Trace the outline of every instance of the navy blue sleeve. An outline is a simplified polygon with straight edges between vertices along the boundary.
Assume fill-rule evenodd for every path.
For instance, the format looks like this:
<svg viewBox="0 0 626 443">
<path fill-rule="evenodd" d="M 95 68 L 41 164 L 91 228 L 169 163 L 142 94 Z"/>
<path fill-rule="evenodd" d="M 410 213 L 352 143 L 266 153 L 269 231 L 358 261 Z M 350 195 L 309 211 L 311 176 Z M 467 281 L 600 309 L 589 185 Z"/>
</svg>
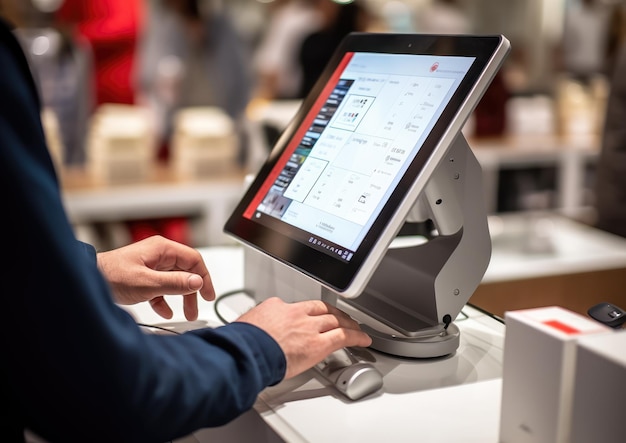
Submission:
<svg viewBox="0 0 626 443">
<path fill-rule="evenodd" d="M 23 55 L 8 28 L 0 24 L 0 186 L 3 192 L 2 231 L 3 237 L 2 298 L 3 332 L 0 336 L 3 363 L 0 367 L 0 391 L 3 403 L 12 411 L 1 419 L 32 430 L 47 440 L 68 442 L 103 441 L 161 442 L 185 435 L 199 428 L 226 423 L 251 407 L 261 389 L 282 380 L 285 372 L 285 358 L 278 344 L 263 331 L 249 324 L 235 323 L 216 329 L 206 329 L 181 335 L 149 335 L 142 332 L 128 313 L 114 304 L 108 285 L 95 265 L 94 254 L 77 241 L 64 211 L 55 173 L 45 145 L 38 101 Z"/>
<path fill-rule="evenodd" d="M 97 265 L 97 253 L 95 247 L 87 243 L 82 242 L 78 241 L 79 244 L 82 248 L 82 250 L 84 254 L 85 259 L 90 260 L 93 264 Z"/>
</svg>

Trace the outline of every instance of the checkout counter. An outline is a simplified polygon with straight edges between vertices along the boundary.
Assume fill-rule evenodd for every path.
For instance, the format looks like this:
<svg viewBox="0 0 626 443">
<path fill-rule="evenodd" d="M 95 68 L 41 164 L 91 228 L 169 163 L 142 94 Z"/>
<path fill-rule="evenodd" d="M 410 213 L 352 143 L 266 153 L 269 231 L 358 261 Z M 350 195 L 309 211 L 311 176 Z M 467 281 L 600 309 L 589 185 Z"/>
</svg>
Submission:
<svg viewBox="0 0 626 443">
<path fill-rule="evenodd" d="M 414 441 L 418 439 L 431 442 L 497 442 L 498 431 L 504 328 L 502 321 L 478 309 L 466 306 L 455 322 L 461 331 L 461 342 L 457 352 L 449 356 L 430 359 L 409 359 L 368 351 L 365 357 L 383 374 L 384 386 L 380 391 L 356 401 L 348 400 L 313 369 L 261 392 L 252 411 L 221 428 L 203 430 L 177 442 L 182 443 L 215 441 L 242 442 L 319 442 Z M 208 266 L 218 294 L 241 288 L 243 284 L 243 247 L 209 247 L 201 250 Z M 220 324 L 211 303 L 201 303 L 199 320 L 193 324 L 184 323 L 177 297 L 171 299 L 176 316 L 166 323 L 146 306 L 134 306 L 129 308 L 135 317 L 145 323 L 181 329 Z M 255 303 L 252 299 L 242 295 L 229 298 L 220 303 L 220 314 L 229 320 L 235 318 Z"/>
<path fill-rule="evenodd" d="M 498 307 L 501 311 L 532 306 L 568 305 L 568 290 L 559 295 L 551 295 L 548 280 L 557 279 L 566 282 L 592 273 L 600 280 L 608 273 L 614 273 L 621 292 L 588 291 L 585 299 L 579 298 L 588 288 L 583 286 L 573 297 L 585 310 L 598 300 L 621 304 L 612 295 L 622 294 L 626 276 L 626 240 L 555 215 L 537 214 L 532 217 L 525 215 L 489 219 L 493 240 L 492 258 L 481 284 L 455 322 L 461 332 L 459 349 L 450 356 L 428 359 L 403 358 L 368 350 L 368 359 L 383 375 L 384 385 L 380 391 L 356 401 L 348 400 L 313 369 L 263 391 L 251 411 L 223 427 L 202 430 L 177 442 L 182 443 L 218 441 L 241 442 L 328 442 L 411 441 L 496 443 L 499 434 L 505 325 L 500 317 L 478 307 Z M 238 246 L 201 248 L 218 294 L 242 288 L 243 283 L 243 248 Z M 179 308 L 171 321 L 165 322 L 146 306 L 131 306 L 132 313 L 143 322 L 179 329 L 221 324 L 210 303 L 201 302 L 200 321 L 186 324 Z M 523 241 L 533 221 L 551 224 L 550 249 L 529 253 Z M 234 319 L 255 303 L 245 295 L 236 295 L 220 303 L 220 313 L 229 320 Z M 545 278 L 543 289 L 524 289 L 524 304 L 511 292 L 516 288 Z M 172 298 L 171 303 L 178 309 L 178 298 Z"/>
</svg>

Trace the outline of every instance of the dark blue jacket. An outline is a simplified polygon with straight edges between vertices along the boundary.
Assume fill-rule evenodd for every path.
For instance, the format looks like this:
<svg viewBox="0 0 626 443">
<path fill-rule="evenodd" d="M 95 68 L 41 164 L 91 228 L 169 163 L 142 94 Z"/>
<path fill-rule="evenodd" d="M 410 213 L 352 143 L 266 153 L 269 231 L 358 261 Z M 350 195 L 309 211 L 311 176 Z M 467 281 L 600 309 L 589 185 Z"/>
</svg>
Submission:
<svg viewBox="0 0 626 443">
<path fill-rule="evenodd" d="M 26 59 L 8 26 L 0 22 L 0 167 L 2 255 L 0 359 L 0 394 L 4 412 L 0 416 L 0 441 L 20 441 L 25 427 L 52 442 L 144 442 L 161 442 L 185 435 L 199 428 L 224 424 L 252 406 L 258 393 L 265 387 L 282 380 L 285 369 L 285 357 L 277 343 L 263 331 L 249 324 L 235 323 L 215 329 L 204 329 L 181 335 L 145 335 L 126 312 L 114 304 L 108 285 L 97 269 L 94 250 L 77 241 L 63 208 L 56 176 L 45 143 L 40 118 L 40 105 Z"/>
</svg>

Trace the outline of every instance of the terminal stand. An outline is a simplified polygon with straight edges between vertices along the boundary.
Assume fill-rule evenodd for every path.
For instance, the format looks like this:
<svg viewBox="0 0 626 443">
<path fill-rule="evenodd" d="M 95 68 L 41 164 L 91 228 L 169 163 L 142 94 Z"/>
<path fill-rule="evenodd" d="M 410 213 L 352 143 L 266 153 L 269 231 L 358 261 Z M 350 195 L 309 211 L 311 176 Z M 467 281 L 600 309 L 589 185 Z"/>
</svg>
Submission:
<svg viewBox="0 0 626 443">
<path fill-rule="evenodd" d="M 372 348 L 394 355 L 419 358 L 439 357 L 454 352 L 459 344 L 459 331 L 453 322 L 473 293 L 483 277 L 491 256 L 491 243 L 483 198 L 482 171 L 464 136 L 460 133 L 430 179 L 410 215 L 406 223 L 432 220 L 437 231 L 435 236 L 427 241 L 405 247 L 390 247 L 361 295 L 353 299 L 341 299 L 343 303 L 356 309 L 355 315 L 362 322 L 364 330 L 370 334 L 373 340 Z"/>
</svg>

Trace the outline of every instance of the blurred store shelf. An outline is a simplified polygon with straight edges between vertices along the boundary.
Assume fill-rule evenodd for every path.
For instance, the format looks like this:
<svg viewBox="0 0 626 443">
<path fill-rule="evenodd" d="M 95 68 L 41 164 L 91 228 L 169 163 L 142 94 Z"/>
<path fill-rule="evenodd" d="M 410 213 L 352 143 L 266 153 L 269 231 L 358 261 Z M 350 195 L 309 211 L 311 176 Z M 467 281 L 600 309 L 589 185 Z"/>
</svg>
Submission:
<svg viewBox="0 0 626 443">
<path fill-rule="evenodd" d="M 244 171 L 236 167 L 222 169 L 205 178 L 191 178 L 178 174 L 173 168 L 154 163 L 148 163 L 145 175 L 139 180 L 110 182 L 87 168 L 66 169 L 59 171 L 65 207 L 72 223 L 76 225 L 105 222 L 113 223 L 122 221 L 175 216 L 188 216 L 193 225 L 193 246 L 207 246 L 231 243 L 222 232 L 224 222 L 241 197 L 244 190 Z"/>
<path fill-rule="evenodd" d="M 171 145 L 172 152 L 173 168 L 178 174 L 198 178 L 209 177 L 219 170 L 232 169 L 236 163 L 239 149 L 239 141 L 234 122 L 227 113 L 216 107 L 195 107 L 179 110 L 174 117 L 174 128 Z"/>
<path fill-rule="evenodd" d="M 192 220 L 193 246 L 207 246 L 231 243 L 221 232 L 224 222 L 243 194 L 245 173 L 256 170 L 272 144 L 263 138 L 261 128 L 265 126 L 275 127 L 276 134 L 282 132 L 299 108 L 299 102 L 282 102 L 257 103 L 250 114 L 251 144 L 255 165 L 242 168 L 232 161 L 234 152 L 229 123 L 218 116 L 213 116 L 214 125 L 207 125 L 207 109 L 193 110 L 179 116 L 177 149 L 188 151 L 177 160 L 187 162 L 186 166 L 173 160 L 169 167 L 144 159 L 135 174 L 115 174 L 115 166 L 111 163 L 108 167 L 113 169 L 110 174 L 102 173 L 105 168 L 94 168 L 90 162 L 86 168 L 60 170 L 64 199 L 71 221 L 78 226 L 93 223 L 109 223 L 150 218 L 184 216 Z M 502 213 L 499 203 L 502 193 L 518 192 L 523 195 L 516 196 L 515 211 L 522 212 L 530 210 L 554 210 L 577 220 L 589 211 L 590 187 L 589 171 L 593 169 L 599 149 L 599 138 L 593 134 L 559 135 L 539 134 L 515 134 L 494 138 L 468 138 L 469 143 L 482 167 L 487 210 L 491 214 Z M 509 189 L 509 183 L 502 182 L 503 172 L 522 171 L 529 168 L 551 168 L 555 179 L 549 185 L 549 189 Z M 131 117 L 123 126 L 139 140 L 143 127 L 135 114 L 135 124 Z M 111 152 L 115 153 L 112 135 L 124 132 L 119 128 L 111 129 L 110 122 L 107 139 Z M 128 115 L 128 109 L 117 109 L 119 115 Z M 550 202 L 545 201 L 544 194 L 548 194 Z M 103 122 L 93 123 L 103 128 Z M 190 165 L 198 165 L 194 172 Z M 131 142 L 122 145 L 133 147 Z M 151 141 L 144 138 L 144 145 Z"/>
<path fill-rule="evenodd" d="M 133 180 L 143 180 L 149 173 L 150 161 L 154 157 L 155 147 L 155 139 L 150 116 L 147 109 L 137 106 L 118 104 L 104 104 L 99 106 L 90 121 L 86 145 L 87 165 L 92 175 L 110 182 Z"/>
<path fill-rule="evenodd" d="M 538 168 L 554 168 L 555 176 L 553 204 L 551 208 L 543 207 L 526 207 L 520 206 L 520 210 L 558 209 L 568 216 L 577 217 L 589 203 L 589 171 L 593 169 L 599 150 L 599 137 L 591 134 L 575 137 L 552 134 L 536 135 L 523 135 L 519 134 L 490 139 L 470 139 L 469 143 L 483 170 L 483 176 L 487 209 L 491 213 L 499 212 L 498 203 L 498 194 L 506 190 L 501 189 L 499 181 L 502 171 L 511 171 Z"/>
</svg>

